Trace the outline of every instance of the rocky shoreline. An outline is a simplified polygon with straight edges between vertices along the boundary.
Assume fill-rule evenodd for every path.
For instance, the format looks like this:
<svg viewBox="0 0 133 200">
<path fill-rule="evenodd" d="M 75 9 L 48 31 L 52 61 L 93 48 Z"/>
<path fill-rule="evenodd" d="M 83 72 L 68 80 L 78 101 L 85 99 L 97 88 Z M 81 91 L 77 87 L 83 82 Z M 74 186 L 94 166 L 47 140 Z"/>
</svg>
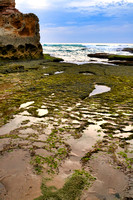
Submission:
<svg viewBox="0 0 133 200">
<path fill-rule="evenodd" d="M 121 65 L 131 65 L 132 67 L 133 63 L 133 55 L 118 55 L 114 54 L 102 53 L 96 53 L 92 54 L 88 54 L 87 56 L 91 58 L 95 58 L 108 59 L 108 63 L 116 64 Z M 132 48 L 128 48 L 127 51 L 131 52 L 132 50 Z M 124 48 L 123 51 L 125 51 Z"/>
<path fill-rule="evenodd" d="M 48 54 L 43 55 L 40 42 L 39 25 L 39 21 L 36 15 L 32 14 L 22 14 L 16 9 L 14 0 L 2 0 L 0 7 L 0 115 L 0 199 L 3 200 L 92 200 L 133 200 L 133 194 L 133 119 L 132 115 L 133 111 L 133 56 L 124 56 L 104 54 L 88 54 L 89 57 L 107 58 L 110 62 L 118 65 L 98 64 L 85 64 L 79 65 L 70 63 L 60 62 L 64 59 L 52 57 Z M 132 51 L 132 49 L 125 49 L 125 51 Z"/>
<path fill-rule="evenodd" d="M 29 61 L 1 62 L 0 67 L 0 86 L 1 90 L 0 97 L 0 138 L 1 144 L 0 149 L 1 155 L 0 170 L 0 187 L 2 200 L 18 200 L 49 199 L 73 200 L 78 198 L 81 200 L 99 200 L 108 199 L 112 200 L 117 199 L 127 200 L 132 198 L 133 179 L 132 174 L 133 165 L 132 154 L 133 128 L 132 117 L 133 107 L 132 103 L 133 73 L 132 66 L 115 66 L 99 64 L 87 64 L 79 65 L 67 63 L 59 63 L 60 59 L 53 58 L 45 54 L 43 59 Z M 90 97 L 90 93 L 93 91 L 96 84 L 108 86 L 112 89 L 105 93 L 98 94 Z"/>
</svg>

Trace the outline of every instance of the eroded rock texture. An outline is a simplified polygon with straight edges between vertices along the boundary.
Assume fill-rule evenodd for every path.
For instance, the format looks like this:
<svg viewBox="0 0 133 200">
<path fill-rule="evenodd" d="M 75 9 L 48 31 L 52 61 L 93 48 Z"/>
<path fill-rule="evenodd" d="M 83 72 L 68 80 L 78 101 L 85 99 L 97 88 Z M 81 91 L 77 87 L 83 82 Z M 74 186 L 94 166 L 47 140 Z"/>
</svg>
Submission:
<svg viewBox="0 0 133 200">
<path fill-rule="evenodd" d="M 42 57 L 42 47 L 40 43 L 39 25 L 39 21 L 37 16 L 31 13 L 29 14 L 23 14 L 18 11 L 15 7 L 15 0 L 0 0 L 0 58 L 9 59 L 13 59 L 34 58 L 38 58 Z"/>
</svg>

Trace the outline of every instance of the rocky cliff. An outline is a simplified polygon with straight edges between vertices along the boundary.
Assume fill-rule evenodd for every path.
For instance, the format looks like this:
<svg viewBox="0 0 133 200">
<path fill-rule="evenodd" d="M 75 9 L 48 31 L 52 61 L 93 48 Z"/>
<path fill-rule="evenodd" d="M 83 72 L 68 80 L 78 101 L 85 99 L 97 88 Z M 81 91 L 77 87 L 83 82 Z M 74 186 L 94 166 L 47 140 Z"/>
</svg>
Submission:
<svg viewBox="0 0 133 200">
<path fill-rule="evenodd" d="M 0 0 L 0 58 L 9 59 L 15 59 L 32 58 L 38 58 L 42 57 L 42 47 L 40 43 L 39 25 L 39 21 L 37 16 L 33 14 L 23 14 L 18 11 L 15 7 L 15 0 Z"/>
</svg>

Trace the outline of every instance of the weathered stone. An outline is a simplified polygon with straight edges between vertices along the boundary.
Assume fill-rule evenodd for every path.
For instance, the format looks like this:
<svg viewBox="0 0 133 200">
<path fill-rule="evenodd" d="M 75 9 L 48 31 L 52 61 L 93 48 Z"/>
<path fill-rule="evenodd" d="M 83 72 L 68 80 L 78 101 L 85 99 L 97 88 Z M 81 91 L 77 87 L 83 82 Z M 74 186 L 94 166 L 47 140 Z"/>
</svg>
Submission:
<svg viewBox="0 0 133 200">
<path fill-rule="evenodd" d="M 88 58 L 89 57 L 99 58 L 108 59 L 109 55 L 108 53 L 90 53 L 92 54 L 88 54 Z"/>
<path fill-rule="evenodd" d="M 18 11 L 15 7 L 15 0 L 0 0 L 0 58 L 5 59 L 13 59 L 34 58 L 38 58 L 42 57 L 42 47 L 40 43 L 39 24 L 39 20 L 37 16 L 31 13 L 29 14 L 23 14 Z"/>
<path fill-rule="evenodd" d="M 133 61 L 133 56 L 131 55 L 119 55 L 104 53 L 95 53 L 93 54 L 88 54 L 88 57 L 92 57 L 105 59 L 117 61 Z"/>
<path fill-rule="evenodd" d="M 17 12 L 19 11 L 16 9 L 15 8 L 15 0 L 0 0 L 0 12 L 2 12 L 4 14 L 11 13 L 13 10 Z"/>
<path fill-rule="evenodd" d="M 132 53 L 133 53 L 133 48 L 125 48 L 121 51 L 126 51 Z"/>
<path fill-rule="evenodd" d="M 120 61 L 114 60 L 116 61 L 109 61 L 109 63 L 116 64 L 116 65 L 120 65 L 133 66 L 133 61 Z"/>
</svg>

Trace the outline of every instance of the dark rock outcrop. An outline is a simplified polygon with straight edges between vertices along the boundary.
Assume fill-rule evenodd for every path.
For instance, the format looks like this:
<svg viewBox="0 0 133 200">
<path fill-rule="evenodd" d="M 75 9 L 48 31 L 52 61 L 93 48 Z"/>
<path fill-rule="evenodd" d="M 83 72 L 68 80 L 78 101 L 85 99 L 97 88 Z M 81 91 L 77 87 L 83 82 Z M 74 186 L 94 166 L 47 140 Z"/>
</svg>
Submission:
<svg viewBox="0 0 133 200">
<path fill-rule="evenodd" d="M 88 57 L 97 58 L 108 59 L 108 62 L 112 64 L 120 65 L 124 65 L 133 66 L 133 56 L 131 55 L 119 55 L 104 53 L 96 53 L 92 54 L 88 54 Z"/>
<path fill-rule="evenodd" d="M 125 61 L 129 60 L 127 61 L 133 61 L 133 56 L 127 55 L 118 55 L 114 54 L 102 53 L 96 53 L 92 54 L 88 54 L 88 57 L 99 58 L 107 59 L 112 60 L 127 60 Z"/>
<path fill-rule="evenodd" d="M 88 57 L 97 58 L 108 59 L 109 54 L 105 53 L 95 53 L 93 54 L 88 54 Z"/>
<path fill-rule="evenodd" d="M 102 53 L 96 53 L 94 54 L 88 54 L 88 57 L 102 58 L 110 60 L 114 60 L 125 61 L 133 61 L 133 56 L 131 55 L 132 56 L 128 55 L 118 55 L 114 54 Z"/>
<path fill-rule="evenodd" d="M 133 53 L 133 48 L 125 48 L 121 51 L 126 51 L 132 53 Z"/>
<path fill-rule="evenodd" d="M 28 59 L 36 58 L 34 59 L 41 58 L 42 56 L 42 47 L 40 43 L 39 25 L 39 21 L 37 16 L 31 13 L 29 14 L 23 14 L 18 11 L 15 7 L 15 0 L 0 0 L 0 58 L 3 59 Z"/>
<path fill-rule="evenodd" d="M 133 66 L 133 61 L 122 61 L 118 60 L 120 61 L 115 60 L 117 61 L 114 60 L 112 61 L 107 62 L 109 63 L 119 65 Z"/>
</svg>

